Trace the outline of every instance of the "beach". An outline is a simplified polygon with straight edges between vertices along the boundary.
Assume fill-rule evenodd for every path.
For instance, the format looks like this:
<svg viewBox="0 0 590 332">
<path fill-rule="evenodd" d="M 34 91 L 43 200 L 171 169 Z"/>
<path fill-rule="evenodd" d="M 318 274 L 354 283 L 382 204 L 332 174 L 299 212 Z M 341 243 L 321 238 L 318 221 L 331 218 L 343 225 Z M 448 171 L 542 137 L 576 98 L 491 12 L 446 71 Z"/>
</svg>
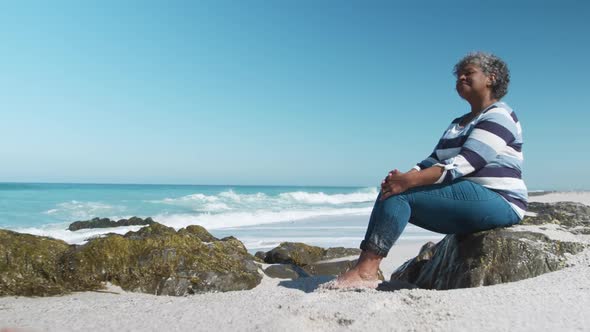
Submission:
<svg viewBox="0 0 590 332">
<path fill-rule="evenodd" d="M 211 293 L 181 297 L 158 296 L 126 292 L 114 286 L 109 286 L 106 291 L 77 293 L 63 296 L 42 298 L 0 297 L 0 328 L 12 328 L 27 331 L 202 331 L 209 330 L 234 331 L 340 331 L 344 330 L 435 331 L 496 331 L 500 330 L 537 331 L 553 331 L 590 330 L 590 317 L 586 314 L 590 303 L 590 249 L 568 258 L 568 268 L 521 281 L 484 287 L 443 291 L 416 289 L 405 289 L 393 291 L 338 291 L 318 289 L 318 285 L 331 279 L 327 277 L 316 277 L 293 280 L 264 277 L 260 285 L 251 290 L 220 293 Z M 380 266 L 387 280 L 397 266 L 417 254 L 424 241 L 405 241 L 397 243 Z M 572 201 L 590 204 L 590 193 L 561 192 L 531 197 L 531 201 L 549 202 Z M 572 240 L 571 235 L 554 228 L 537 227 L 537 231 L 542 232 L 551 238 Z M 576 235 L 576 241 L 590 243 L 590 235 Z"/>
</svg>

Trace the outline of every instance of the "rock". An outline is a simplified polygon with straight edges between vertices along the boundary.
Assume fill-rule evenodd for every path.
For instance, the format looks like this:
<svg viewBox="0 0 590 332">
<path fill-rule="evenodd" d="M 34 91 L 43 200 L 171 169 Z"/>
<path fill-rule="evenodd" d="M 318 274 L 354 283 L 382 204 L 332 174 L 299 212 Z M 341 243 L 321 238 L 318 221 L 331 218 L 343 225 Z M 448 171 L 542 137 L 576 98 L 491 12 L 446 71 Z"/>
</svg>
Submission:
<svg viewBox="0 0 590 332">
<path fill-rule="evenodd" d="M 257 251 L 254 256 L 257 262 L 264 263 L 264 260 L 266 256 L 266 252 L 262 251 Z"/>
<path fill-rule="evenodd" d="M 514 231 L 508 228 L 504 228 L 464 235 L 448 235 L 436 245 L 423 248 L 420 256 L 408 261 L 391 275 L 391 279 L 408 282 L 422 288 L 435 289 L 439 290 L 482 286 L 521 280 L 560 269 L 566 266 L 565 253 L 574 254 L 581 251 L 585 248 L 585 244 L 552 240 L 543 234 L 525 231 Z"/>
<path fill-rule="evenodd" d="M 357 257 L 361 254 L 361 250 L 357 248 L 332 247 L 327 249 L 326 249 L 322 258 L 322 260 L 328 260 L 345 257 L 351 256 L 355 256 Z"/>
<path fill-rule="evenodd" d="M 432 242 L 428 242 L 422 246 L 418 255 L 414 258 L 406 262 L 404 265 L 394 272 L 395 277 L 394 279 L 392 274 L 391 280 L 396 280 L 400 281 L 407 280 L 417 280 L 423 266 L 432 259 L 436 245 Z"/>
<path fill-rule="evenodd" d="M 50 238 L 18 233 L 0 229 L 0 296 L 47 296 L 68 293 L 68 287 L 61 277 L 60 258 L 69 248 L 68 244 L 63 241 Z"/>
<path fill-rule="evenodd" d="M 267 276 L 274 278 L 289 279 L 296 279 L 302 276 L 306 276 L 301 269 L 294 265 L 290 264 L 275 264 L 277 265 L 272 265 L 265 269 L 264 272 Z"/>
<path fill-rule="evenodd" d="M 262 252 L 255 254 L 269 264 L 275 264 L 263 271 L 270 277 L 295 279 L 305 277 L 324 275 L 337 276 L 345 272 L 356 264 L 356 259 L 352 260 L 333 260 L 340 258 L 360 255 L 361 249 L 337 247 L 326 249 L 301 243 L 283 242 L 277 247 L 266 253 Z M 383 278 L 381 271 L 379 271 L 381 280 Z"/>
<path fill-rule="evenodd" d="M 217 241 L 219 240 L 212 235 L 203 227 L 199 225 L 190 225 L 185 228 L 180 230 L 178 234 L 189 234 L 198 238 L 202 241 L 205 242 L 210 242 Z M 221 239 L 224 240 L 226 239 Z"/>
<path fill-rule="evenodd" d="M 291 264 L 274 264 L 265 269 L 264 272 L 267 276 L 274 278 L 291 279 L 296 279 L 304 277 L 321 276 L 337 276 L 345 272 L 356 264 L 356 260 L 341 260 L 341 261 L 314 263 L 301 267 Z M 381 278 L 382 280 L 382 274 L 380 274 Z"/>
<path fill-rule="evenodd" d="M 0 230 L 0 295 L 16 295 L 39 296 L 63 294 L 73 291 L 100 290 L 107 281 L 125 290 L 161 295 L 181 295 L 214 291 L 226 291 L 250 289 L 259 284 L 262 277 L 254 260 L 240 241 L 233 237 L 218 240 L 200 226 L 190 226 L 177 232 L 172 228 L 154 222 L 136 232 L 129 232 L 124 235 L 112 234 L 89 240 L 85 245 L 69 245 L 62 241 L 48 238 Z"/>
<path fill-rule="evenodd" d="M 320 247 L 307 245 L 303 243 L 287 242 L 283 242 L 278 246 L 265 254 L 262 252 L 257 253 L 266 263 L 273 264 L 277 263 L 290 264 L 294 264 L 300 266 L 308 265 L 316 262 L 351 256 L 356 256 L 360 255 L 361 249 L 336 247 L 325 249 Z"/>
<path fill-rule="evenodd" d="M 526 216 L 520 224 L 526 225 L 558 224 L 577 234 L 580 229 L 582 234 L 585 229 L 590 229 L 590 206 L 579 203 L 569 202 L 544 203 L 530 202 L 527 210 L 530 212 L 536 213 L 536 216 Z M 578 228 L 575 230 L 571 230 L 571 228 Z"/>
<path fill-rule="evenodd" d="M 102 228 L 117 227 L 125 226 L 144 225 L 149 225 L 155 222 L 150 218 L 143 219 L 138 217 L 132 217 L 128 219 L 121 219 L 117 221 L 111 220 L 108 218 L 94 218 L 90 220 L 86 221 L 76 221 L 69 225 L 68 230 L 72 231 L 76 231 L 82 229 Z"/>
<path fill-rule="evenodd" d="M 311 264 L 301 268 L 311 276 L 328 275 L 337 276 L 345 272 L 351 268 L 355 266 L 357 259 L 353 260 L 346 260 L 331 262 L 321 263 L 317 263 Z"/>
<path fill-rule="evenodd" d="M 283 242 L 277 247 L 266 253 L 264 261 L 270 264 L 276 263 L 291 264 L 303 266 L 316 262 L 322 259 L 325 249 L 315 246 L 311 246 L 303 243 L 287 242 Z"/>
<path fill-rule="evenodd" d="M 241 242 L 234 238 L 225 241 L 213 240 L 203 228 L 195 227 L 188 227 L 177 232 L 174 229 L 155 223 L 134 232 L 129 232 L 123 236 L 115 235 L 91 240 L 86 244 L 69 251 L 65 260 L 68 264 L 66 271 L 73 271 L 64 277 L 69 282 L 83 289 L 97 287 L 105 282 L 110 282 L 128 291 L 142 292 L 160 295 L 171 295 L 176 296 L 213 291 L 226 291 L 250 289 L 259 284 L 261 277 L 257 267 Z M 202 237 L 211 241 L 202 241 Z"/>
</svg>

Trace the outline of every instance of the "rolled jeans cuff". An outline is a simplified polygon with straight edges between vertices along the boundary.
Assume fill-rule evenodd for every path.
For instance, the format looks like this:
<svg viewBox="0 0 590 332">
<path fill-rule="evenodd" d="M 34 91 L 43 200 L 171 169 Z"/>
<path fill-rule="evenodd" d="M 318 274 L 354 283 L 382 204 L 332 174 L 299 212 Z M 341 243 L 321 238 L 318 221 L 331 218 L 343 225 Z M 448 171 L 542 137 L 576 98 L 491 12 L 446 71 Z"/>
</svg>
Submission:
<svg viewBox="0 0 590 332">
<path fill-rule="evenodd" d="M 387 257 L 388 251 L 390 250 L 385 250 L 381 248 L 373 243 L 366 240 L 363 240 L 360 245 L 360 249 L 364 251 L 369 251 L 379 256 L 383 257 Z"/>
</svg>

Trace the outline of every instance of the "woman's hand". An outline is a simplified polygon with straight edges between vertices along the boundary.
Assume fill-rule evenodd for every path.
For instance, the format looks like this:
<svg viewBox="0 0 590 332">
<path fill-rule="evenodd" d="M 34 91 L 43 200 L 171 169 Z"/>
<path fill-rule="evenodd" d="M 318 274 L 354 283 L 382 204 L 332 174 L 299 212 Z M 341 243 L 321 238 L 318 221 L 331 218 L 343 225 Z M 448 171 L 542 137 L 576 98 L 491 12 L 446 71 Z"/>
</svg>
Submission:
<svg viewBox="0 0 590 332">
<path fill-rule="evenodd" d="M 404 192 L 410 188 L 408 173 L 403 173 L 396 169 L 390 172 L 382 182 L 381 187 L 381 195 L 380 199 L 384 200 L 388 198 L 393 195 L 399 194 Z"/>
</svg>

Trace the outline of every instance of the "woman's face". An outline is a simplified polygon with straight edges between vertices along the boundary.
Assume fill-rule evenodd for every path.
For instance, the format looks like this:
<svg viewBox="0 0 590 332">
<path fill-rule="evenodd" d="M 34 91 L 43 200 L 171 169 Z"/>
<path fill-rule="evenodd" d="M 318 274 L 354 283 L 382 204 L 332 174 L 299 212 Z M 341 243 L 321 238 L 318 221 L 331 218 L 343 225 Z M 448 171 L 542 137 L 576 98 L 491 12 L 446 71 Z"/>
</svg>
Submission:
<svg viewBox="0 0 590 332">
<path fill-rule="evenodd" d="M 491 92 L 492 77 L 485 75 L 479 66 L 472 64 L 467 64 L 460 69 L 457 73 L 456 90 L 461 97 L 468 100 L 474 97 L 481 97 Z"/>
</svg>

